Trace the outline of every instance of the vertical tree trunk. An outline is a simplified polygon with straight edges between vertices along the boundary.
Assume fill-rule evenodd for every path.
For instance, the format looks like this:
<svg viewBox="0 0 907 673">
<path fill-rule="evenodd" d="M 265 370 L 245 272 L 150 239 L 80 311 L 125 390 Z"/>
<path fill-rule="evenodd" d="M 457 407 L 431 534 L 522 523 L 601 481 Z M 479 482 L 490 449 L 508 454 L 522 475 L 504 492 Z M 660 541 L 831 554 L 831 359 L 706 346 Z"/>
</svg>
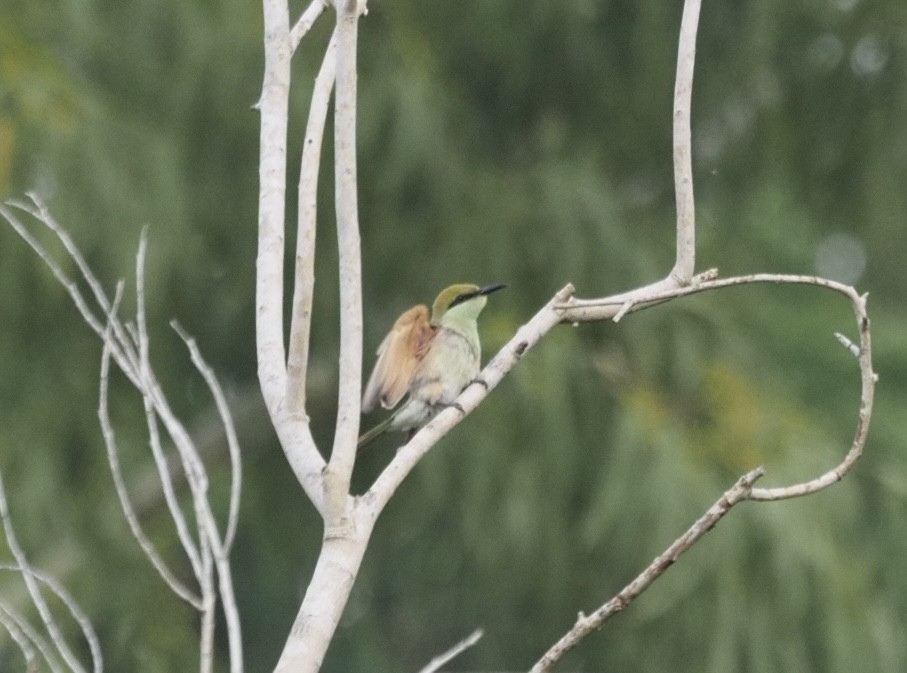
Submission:
<svg viewBox="0 0 907 673">
<path fill-rule="evenodd" d="M 327 529 L 324 536 L 321 551 L 311 580 L 287 642 L 275 669 L 275 673 L 315 673 L 320 670 L 325 655 L 347 602 L 361 563 L 373 525 L 370 520 L 364 521 L 360 518 L 358 526 L 351 524 L 339 529 Z"/>
</svg>

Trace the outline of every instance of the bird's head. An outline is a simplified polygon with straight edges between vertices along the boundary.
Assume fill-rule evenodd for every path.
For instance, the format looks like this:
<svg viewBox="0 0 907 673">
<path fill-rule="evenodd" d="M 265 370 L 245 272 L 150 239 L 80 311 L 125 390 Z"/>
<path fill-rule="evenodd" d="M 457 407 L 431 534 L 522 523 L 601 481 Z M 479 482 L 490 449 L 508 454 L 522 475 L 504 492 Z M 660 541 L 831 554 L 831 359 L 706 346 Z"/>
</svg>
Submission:
<svg viewBox="0 0 907 673">
<path fill-rule="evenodd" d="M 488 295 L 507 286 L 503 284 L 495 284 L 482 287 L 471 284 L 456 284 L 446 288 L 438 295 L 433 304 L 432 311 L 432 322 L 437 325 L 445 316 L 476 320 L 487 302 Z"/>
</svg>

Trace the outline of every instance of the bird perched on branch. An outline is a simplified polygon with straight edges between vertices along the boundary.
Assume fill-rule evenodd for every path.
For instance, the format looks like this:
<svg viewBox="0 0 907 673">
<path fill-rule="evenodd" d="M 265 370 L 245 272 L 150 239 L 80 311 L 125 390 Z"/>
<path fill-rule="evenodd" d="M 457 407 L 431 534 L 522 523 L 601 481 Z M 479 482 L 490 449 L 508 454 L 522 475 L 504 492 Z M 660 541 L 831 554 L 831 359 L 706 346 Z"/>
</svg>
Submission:
<svg viewBox="0 0 907 673">
<path fill-rule="evenodd" d="M 480 369 L 481 349 L 476 320 L 487 302 L 487 295 L 506 287 L 503 283 L 481 287 L 469 284 L 457 284 L 444 289 L 433 303 L 430 319 L 428 306 L 418 305 L 402 313 L 378 348 L 378 358 L 363 395 L 361 412 L 368 413 L 379 404 L 386 409 L 393 409 L 408 392 L 409 398 L 393 415 L 361 436 L 358 441 L 359 449 L 387 430 L 413 431 L 425 424 L 439 411 L 452 404 L 465 387 L 476 378 Z"/>
</svg>

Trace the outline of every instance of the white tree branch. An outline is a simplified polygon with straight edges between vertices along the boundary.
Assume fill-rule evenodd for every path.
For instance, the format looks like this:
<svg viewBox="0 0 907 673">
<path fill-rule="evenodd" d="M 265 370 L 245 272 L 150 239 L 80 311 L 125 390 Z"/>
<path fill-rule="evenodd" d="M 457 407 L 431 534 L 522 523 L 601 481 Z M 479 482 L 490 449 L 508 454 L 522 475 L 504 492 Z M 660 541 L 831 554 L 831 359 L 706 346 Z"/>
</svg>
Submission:
<svg viewBox="0 0 907 673">
<path fill-rule="evenodd" d="M 691 146 L 691 101 L 697 34 L 701 0 L 685 0 L 680 30 L 674 99 L 673 134 L 673 152 L 676 206 L 677 213 L 676 234 L 676 263 L 669 277 L 681 285 L 690 284 L 695 270 L 695 207 L 694 203 Z"/>
<path fill-rule="evenodd" d="M 346 510 L 359 430 L 363 341 L 361 260 L 358 211 L 356 144 L 357 51 L 358 22 L 360 13 L 356 0 L 339 0 L 337 7 L 336 49 L 335 140 L 334 144 L 336 213 L 339 257 L 340 295 L 340 342 L 338 408 L 336 426 L 330 461 L 325 472 L 325 490 L 328 500 L 328 526 L 338 525 Z"/>
<path fill-rule="evenodd" d="M 122 473 L 119 460 L 119 450 L 108 410 L 109 373 L 113 339 L 112 328 L 104 333 L 104 344 L 101 361 L 98 413 L 99 421 L 108 456 L 108 462 L 122 510 L 132 533 L 141 548 L 157 572 L 174 593 L 197 609 L 201 609 L 201 598 L 182 583 L 169 568 L 145 533 L 134 510 Z M 197 551 L 192 547 L 183 546 L 199 574 Z M 117 293 L 112 310 L 118 306 L 123 284 L 118 284 Z"/>
<path fill-rule="evenodd" d="M 584 638 L 600 628 L 607 619 L 624 609 L 670 567 L 676 562 L 678 558 L 717 524 L 730 510 L 733 506 L 749 497 L 754 483 L 763 475 L 763 468 L 757 468 L 743 476 L 729 489 L 680 537 L 650 563 L 648 567 L 611 599 L 588 616 L 580 613 L 575 625 L 547 651 L 531 669 L 529 673 L 544 673 Z"/>
<path fill-rule="evenodd" d="M 62 673 L 63 669 L 62 665 L 50 646 L 44 638 L 30 625 L 28 621 L 9 606 L 0 601 L 0 623 L 10 632 L 11 636 L 16 642 L 26 659 L 27 673 L 39 673 L 40 662 L 34 652 L 39 653 L 53 673 Z"/>
<path fill-rule="evenodd" d="M 149 445 L 158 473 L 165 500 L 182 546 L 190 562 L 197 580 L 200 584 L 204 581 L 205 573 L 199 549 L 191 533 L 183 511 L 177 500 L 168 461 L 162 448 L 155 405 L 150 389 L 153 384 L 153 373 L 150 362 L 150 346 L 146 323 L 145 308 L 144 260 L 147 247 L 147 226 L 142 233 L 136 258 L 136 290 L 137 302 L 136 327 L 133 339 L 138 345 L 140 359 L 138 377 L 140 384 L 136 386 L 141 394 L 149 437 Z M 120 481 L 116 488 L 128 520 L 138 521 L 122 476 L 114 477 Z M 105 442 L 109 431 L 112 441 L 113 432 L 106 405 L 106 382 L 103 375 L 105 368 L 102 363 L 104 414 L 101 424 L 105 432 Z M 114 312 L 107 318 L 111 327 L 120 321 Z M 184 472 L 188 474 L 182 455 L 178 453 Z M 119 472 L 118 463 L 111 462 L 111 468 Z M 199 598 L 195 609 L 201 609 L 203 599 Z M 111 459 L 117 458 L 115 449 Z M 122 288 L 118 285 L 118 296 Z M 108 452 L 112 445 L 108 441 Z M 128 514 L 125 508 L 128 503 L 129 509 Z M 110 344 L 110 337 L 105 341 Z"/>
<path fill-rule="evenodd" d="M 419 673 L 434 673 L 447 663 L 463 652 L 476 644 L 482 637 L 484 633 L 482 629 L 477 629 L 468 636 L 443 653 L 433 658 Z"/>
<path fill-rule="evenodd" d="M 315 81 L 303 146 L 298 191 L 298 226 L 292 313 L 288 362 L 287 415 L 307 424 L 306 403 L 306 385 L 315 279 L 314 275 L 317 211 L 317 190 L 323 137 L 336 70 L 336 53 L 337 33 L 336 28 L 326 51 L 321 67 Z"/>
<path fill-rule="evenodd" d="M 260 148 L 259 232 L 256 274 L 256 337 L 259 379 L 266 405 L 276 426 L 286 387 L 282 305 L 283 295 L 284 217 L 286 182 L 286 149 L 290 79 L 291 47 L 289 33 L 289 16 L 286 0 L 263 0 L 264 16 L 265 64 L 262 93 L 257 106 L 261 115 Z"/>
<path fill-rule="evenodd" d="M 65 587 L 53 577 L 44 573 L 37 571 L 32 568 L 30 572 L 37 580 L 49 588 L 66 607 L 73 619 L 77 623 L 88 646 L 92 662 L 92 670 L 96 673 L 100 673 L 103 669 L 103 658 L 98 637 L 89 617 Z M 0 564 L 0 570 L 5 570 L 22 573 L 23 569 L 14 565 Z"/>
<path fill-rule="evenodd" d="M 17 541 L 9 510 L 1 473 L 0 475 L 0 518 L 9 550 L 15 560 L 27 589 L 32 603 L 36 608 L 47 633 L 54 647 L 68 667 L 75 673 L 86 673 L 86 670 L 70 648 L 49 606 L 40 589 L 36 575 L 31 567 L 23 550 Z M 96 659 L 95 665 L 99 664 Z"/>
<path fill-rule="evenodd" d="M 332 3 L 328 0 L 312 0 L 312 1 L 291 29 L 290 34 L 291 47 L 294 53 L 301 41 L 312 27 L 315 21 Z"/>
<path fill-rule="evenodd" d="M 183 340 L 189 349 L 191 360 L 204 379 L 214 400 L 225 434 L 231 465 L 231 483 L 229 511 L 224 543 L 224 551 L 228 554 L 234 540 L 238 523 L 242 478 L 241 452 L 233 419 L 223 391 L 213 371 L 204 359 L 195 341 L 176 321 L 172 321 L 171 326 Z"/>
<path fill-rule="evenodd" d="M 93 293 L 105 316 L 109 311 L 109 302 L 100 285 L 69 236 L 50 215 L 43 203 L 35 194 L 29 194 L 33 204 L 13 200 L 0 205 L 0 212 L 18 234 L 42 260 L 68 294 L 85 321 L 98 336 L 103 338 L 106 327 L 106 319 L 100 320 L 89 307 L 88 303 L 76 284 L 16 216 L 10 208 L 15 208 L 33 217 L 53 232 L 64 246 L 72 258 L 82 272 Z M 138 356 L 122 324 L 115 326 L 117 339 L 112 346 L 112 356 L 133 384 L 137 386 Z"/>
<path fill-rule="evenodd" d="M 208 499 L 208 479 L 204 465 L 186 429 L 173 412 L 150 364 L 149 341 L 145 316 L 144 258 L 147 245 L 146 231 L 142 233 L 136 263 L 137 316 L 135 325 L 124 325 L 115 314 L 124 288 L 119 282 L 113 302 L 109 300 L 72 239 L 53 219 L 38 199 L 32 196 L 33 206 L 17 203 L 0 206 L 0 212 L 45 262 L 67 291 L 85 320 L 100 336 L 103 344 L 98 414 L 117 493 L 131 531 L 157 571 L 172 590 L 202 613 L 200 670 L 205 673 L 213 671 L 213 646 L 217 604 L 220 597 L 227 630 L 231 673 L 241 673 L 243 666 L 240 622 L 234 594 L 228 556 L 237 525 L 241 479 L 238 444 L 230 413 L 220 387 L 192 340 L 183 333 L 193 361 L 208 384 L 224 426 L 233 471 L 226 540 L 222 537 Z M 131 502 L 120 467 L 116 439 L 108 409 L 110 365 L 113 359 L 142 396 L 149 433 L 149 441 L 166 500 L 180 540 L 199 583 L 200 596 L 176 578 L 143 531 Z M 63 244 L 67 254 L 77 265 L 105 319 L 103 327 L 76 285 L 16 217 L 11 207 L 30 214 L 50 229 Z M 196 545 L 173 489 L 171 468 L 162 448 L 158 427 L 159 419 L 176 449 L 191 494 L 199 540 Z"/>
<path fill-rule="evenodd" d="M 261 114 L 260 148 L 259 237 L 256 277 L 256 338 L 259 383 L 271 418 L 290 466 L 310 500 L 321 514 L 325 512 L 322 472 L 326 464 L 314 443 L 306 418 L 296 409 L 288 411 L 286 407 L 287 377 L 283 336 L 283 289 L 287 131 L 292 47 L 290 37 L 288 6 L 285 0 L 263 0 L 265 63 L 262 94 L 257 106 Z"/>
<path fill-rule="evenodd" d="M 16 644 L 26 662 L 26 671 L 37 671 L 39 664 L 37 657 L 37 651 L 34 645 L 22 629 L 17 622 L 21 619 L 0 600 L 0 624 L 9 634 L 12 639 Z"/>
</svg>

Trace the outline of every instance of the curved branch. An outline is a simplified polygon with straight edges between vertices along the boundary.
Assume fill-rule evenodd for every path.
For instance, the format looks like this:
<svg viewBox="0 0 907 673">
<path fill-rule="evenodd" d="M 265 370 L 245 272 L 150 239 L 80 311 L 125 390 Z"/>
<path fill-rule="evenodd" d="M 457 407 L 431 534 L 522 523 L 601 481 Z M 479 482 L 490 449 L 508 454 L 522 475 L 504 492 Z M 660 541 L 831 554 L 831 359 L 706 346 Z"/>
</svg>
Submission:
<svg viewBox="0 0 907 673">
<path fill-rule="evenodd" d="M 624 609 L 670 567 L 674 564 L 681 555 L 690 548 L 719 522 L 735 505 L 749 497 L 754 483 L 763 475 L 763 468 L 757 468 L 744 475 L 713 504 L 687 531 L 651 562 L 647 568 L 612 598 L 588 616 L 581 613 L 573 627 L 547 651 L 531 669 L 529 673 L 543 673 L 586 637 L 598 629 L 611 617 Z"/>
<path fill-rule="evenodd" d="M 288 416 L 307 422 L 306 407 L 306 385 L 315 279 L 314 274 L 317 210 L 317 188 L 322 146 L 331 93 L 335 81 L 337 32 L 335 28 L 314 84 L 301 161 L 298 191 L 298 224 L 292 313 L 289 346 L 286 411 Z"/>
<path fill-rule="evenodd" d="M 66 607 L 73 619 L 78 625 L 85 641 L 88 645 L 93 664 L 93 673 L 100 673 L 103 669 L 103 657 L 98 636 L 89 618 L 66 588 L 53 577 L 29 568 L 30 573 L 52 591 Z M 8 564 L 0 564 L 0 570 L 5 570 L 19 572 L 26 572 L 23 568 Z"/>
<path fill-rule="evenodd" d="M 58 624 L 51 610 L 38 585 L 37 576 L 31 567 L 18 541 L 14 531 L 3 484 L 2 475 L 0 475 L 0 519 L 8 547 L 15 560 L 29 594 L 32 603 L 37 610 L 53 645 L 62 658 L 74 673 L 86 673 L 83 666 L 67 643 Z M 95 667 L 99 663 L 95 660 Z"/>
<path fill-rule="evenodd" d="M 824 488 L 840 480 L 853 466 L 861 455 L 868 431 L 871 416 L 876 376 L 872 369 L 870 327 L 865 307 L 865 299 L 852 287 L 835 281 L 813 276 L 778 274 L 756 274 L 720 279 L 714 279 L 715 272 L 710 270 L 695 277 L 692 285 L 664 289 L 665 283 L 658 283 L 631 292 L 595 299 L 574 299 L 572 285 L 568 285 L 552 298 L 501 350 L 489 363 L 479 376 L 488 386 L 469 386 L 457 400 L 457 404 L 439 414 L 402 447 L 362 499 L 362 503 L 376 518 L 404 478 L 439 439 L 462 420 L 463 414 L 472 411 L 516 364 L 523 354 L 539 342 L 546 333 L 561 323 L 571 324 L 611 319 L 677 298 L 720 288 L 757 283 L 811 285 L 835 291 L 847 297 L 853 305 L 861 338 L 859 352 L 862 390 L 858 424 L 853 444 L 844 460 L 830 471 L 810 481 L 782 488 L 753 490 L 752 500 L 774 500 L 808 494 Z"/>
</svg>

